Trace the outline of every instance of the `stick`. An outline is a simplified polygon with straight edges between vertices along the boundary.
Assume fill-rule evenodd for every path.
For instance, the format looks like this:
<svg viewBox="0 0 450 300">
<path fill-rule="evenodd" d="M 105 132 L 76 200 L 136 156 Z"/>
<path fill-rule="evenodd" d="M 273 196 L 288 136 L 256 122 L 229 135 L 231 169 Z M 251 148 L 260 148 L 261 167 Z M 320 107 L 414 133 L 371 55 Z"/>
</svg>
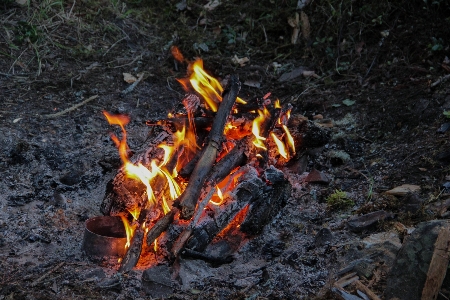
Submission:
<svg viewBox="0 0 450 300">
<path fill-rule="evenodd" d="M 449 226 L 443 226 L 440 230 L 434 246 L 434 250 L 433 254 L 427 274 L 427 278 L 422 291 L 422 300 L 433 300 L 437 299 L 441 286 L 446 274 L 449 261 L 450 232 Z"/>
<path fill-rule="evenodd" d="M 233 257 L 231 255 L 226 257 L 217 257 L 205 254 L 200 252 L 185 248 L 183 248 L 180 253 L 182 257 L 192 258 L 197 259 L 201 259 L 212 264 L 216 266 L 219 265 L 231 263 L 233 261 Z"/>
<path fill-rule="evenodd" d="M 356 288 L 360 290 L 366 294 L 371 300 L 381 300 L 375 293 L 366 286 L 363 284 L 358 280 L 357 280 L 353 282 L 355 284 Z"/>
<path fill-rule="evenodd" d="M 215 191 L 214 187 L 211 187 L 208 193 L 202 200 L 199 204 L 195 215 L 191 220 L 189 224 L 185 229 L 179 236 L 175 242 L 172 248 L 172 252 L 175 257 L 177 256 L 179 252 L 184 246 L 186 242 L 190 237 L 199 219 L 203 212 L 203 211 L 207 204 L 211 199 Z"/>
<path fill-rule="evenodd" d="M 443 82 L 447 81 L 450 77 L 450 74 L 448 74 L 444 76 L 439 78 L 438 80 L 433 83 L 432 83 L 430 87 L 434 88 L 436 86 Z"/>
<path fill-rule="evenodd" d="M 58 265 L 51 269 L 40 277 L 31 283 L 31 286 L 34 287 L 49 275 L 57 270 L 62 267 L 65 263 L 66 262 L 62 262 L 58 264 Z"/>
<path fill-rule="evenodd" d="M 55 118 L 61 116 L 78 108 L 99 97 L 97 96 L 99 95 L 94 95 L 85 100 L 81 102 L 76 104 L 73 106 L 69 108 L 54 114 L 51 114 L 43 115 L 40 117 L 47 119 Z"/>
<path fill-rule="evenodd" d="M 230 89 L 223 98 L 210 131 L 208 137 L 209 141 L 204 151 L 191 176 L 186 189 L 180 197 L 180 204 L 182 208 L 181 214 L 181 218 L 186 219 L 190 219 L 192 216 L 202 188 L 208 174 L 218 155 L 220 150 L 224 128 L 228 116 L 236 100 L 240 87 L 240 83 L 237 76 L 231 76 L 230 81 Z"/>
<path fill-rule="evenodd" d="M 133 91 L 134 89 L 140 82 L 143 78 L 144 76 L 144 72 L 142 73 L 141 74 L 136 81 L 127 88 L 121 92 L 122 96 L 123 96 Z"/>
<path fill-rule="evenodd" d="M 141 225 L 136 228 L 136 229 L 132 239 L 130 247 L 127 251 L 124 257 L 118 270 L 118 273 L 126 273 L 133 269 L 136 265 L 139 259 L 141 253 L 144 234 L 144 230 Z"/>
<path fill-rule="evenodd" d="M 154 241 L 156 239 L 161 235 L 161 233 L 165 231 L 172 222 L 174 218 L 175 214 L 179 211 L 175 208 L 171 208 L 173 209 L 163 217 L 157 221 L 147 234 L 147 245 L 150 246 Z"/>
</svg>

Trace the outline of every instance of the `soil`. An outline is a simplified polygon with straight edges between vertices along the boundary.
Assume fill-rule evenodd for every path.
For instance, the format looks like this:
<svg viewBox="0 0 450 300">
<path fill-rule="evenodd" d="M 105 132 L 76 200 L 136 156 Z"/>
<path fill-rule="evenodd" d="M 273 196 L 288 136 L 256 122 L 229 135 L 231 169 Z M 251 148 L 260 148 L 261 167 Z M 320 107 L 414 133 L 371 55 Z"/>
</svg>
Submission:
<svg viewBox="0 0 450 300">
<path fill-rule="evenodd" d="M 99 288 L 98 281 L 115 273 L 114 267 L 99 266 L 89 261 L 81 251 L 85 220 L 98 215 L 107 184 L 122 164 L 108 133 L 118 129 L 109 126 L 102 114 L 103 110 L 131 115 L 131 122 L 127 126 L 129 149 L 139 150 L 152 135 L 152 128 L 145 124 L 146 120 L 164 117 L 179 106 L 185 91 L 175 79 L 185 77 L 187 65 L 175 61 L 170 53 L 170 45 L 177 45 L 189 61 L 201 55 L 207 72 L 220 79 L 231 73 L 238 74 L 242 84 L 241 98 L 262 97 L 269 92 L 283 103 L 292 103 L 294 114 L 302 114 L 330 131 L 330 141 L 323 147 L 309 149 L 304 174 L 289 174 L 294 190 L 286 206 L 276 219 L 237 252 L 233 263 L 215 269 L 202 262 L 188 262 L 184 267 L 204 270 L 204 276 L 197 274 L 177 285 L 171 299 L 329 299 L 336 297 L 330 289 L 339 271 L 352 261 L 351 250 L 370 234 L 394 232 L 400 223 L 410 229 L 422 221 L 449 217 L 444 206 L 437 206 L 450 197 L 450 130 L 443 129 L 450 120 L 442 113 L 450 109 L 450 80 L 433 84 L 450 73 L 449 6 L 445 1 L 404 1 L 400 4 L 381 1 L 372 7 L 359 1 L 312 1 L 303 8 L 310 22 L 309 32 L 304 23 L 297 44 L 291 44 L 292 28 L 286 20 L 300 11 L 292 1 L 256 1 L 226 1 L 213 10 L 204 7 L 207 1 L 163 1 L 130 3 L 118 1 L 31 2 L 23 6 L 11 1 L 1 1 L 0 6 L 1 39 L 0 44 L 0 189 L 0 299 L 148 299 L 140 281 L 143 270 L 138 268 L 122 278 L 121 287 Z M 347 218 L 379 210 L 392 213 L 394 218 L 380 223 L 369 231 L 353 233 L 345 226 Z M 372 276 L 363 282 L 379 295 L 383 295 L 389 265 L 376 265 Z M 403 197 L 388 195 L 386 191 L 404 183 L 421 187 L 414 203 Z M 343 190 L 355 205 L 334 210 L 325 200 L 337 190 Z M 123 73 L 137 75 L 144 71 L 144 79 L 128 94 L 121 93 L 130 85 L 123 80 Z M 331 178 L 330 184 L 307 183 L 304 179 L 315 168 Z M 300 68 L 316 72 L 317 76 L 300 76 L 280 81 L 280 76 Z M 233 61 L 235 57 L 251 59 L 246 64 Z M 85 103 L 91 96 L 99 96 Z"/>
</svg>

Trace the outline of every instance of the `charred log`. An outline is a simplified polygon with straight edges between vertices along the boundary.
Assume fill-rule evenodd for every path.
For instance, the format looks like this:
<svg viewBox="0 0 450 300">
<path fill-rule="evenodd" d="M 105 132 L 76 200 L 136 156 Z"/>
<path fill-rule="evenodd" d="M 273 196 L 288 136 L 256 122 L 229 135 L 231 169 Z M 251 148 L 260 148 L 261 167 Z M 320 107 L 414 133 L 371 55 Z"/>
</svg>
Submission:
<svg viewBox="0 0 450 300">
<path fill-rule="evenodd" d="M 118 272 L 121 273 L 126 273 L 132 270 L 136 265 L 138 261 L 141 254 L 144 235 L 144 229 L 140 226 L 138 226 L 135 231 L 134 235 L 132 239 L 131 244 L 124 257 L 119 268 Z"/>
<path fill-rule="evenodd" d="M 292 186 L 281 171 L 272 166 L 264 171 L 264 176 L 267 182 L 270 182 L 270 188 L 264 192 L 261 196 L 256 198 L 250 205 L 249 211 L 246 218 L 240 227 L 241 231 L 250 235 L 255 235 L 261 233 L 262 229 L 279 213 L 286 204 L 289 197 L 290 197 Z"/>
<path fill-rule="evenodd" d="M 257 175 L 256 171 L 254 169 L 241 177 L 240 182 L 234 190 L 226 196 L 227 204 L 221 205 L 217 214 L 214 217 L 204 216 L 203 221 L 192 230 L 192 237 L 186 242 L 186 248 L 196 251 L 201 252 L 205 249 L 208 244 L 213 240 L 215 236 L 225 228 L 236 215 L 239 212 L 249 203 L 260 196 L 264 190 L 265 184 Z"/>
<path fill-rule="evenodd" d="M 173 221 L 175 214 L 179 211 L 175 208 L 172 209 L 172 210 L 163 217 L 157 221 L 149 231 L 148 230 L 147 237 L 147 245 L 150 246 L 154 241 L 156 239 L 166 230 Z"/>
<path fill-rule="evenodd" d="M 185 219 L 190 219 L 194 212 L 197 201 L 206 178 L 220 151 L 223 135 L 224 127 L 228 116 L 236 100 L 240 87 L 240 83 L 236 75 L 230 78 L 230 89 L 225 95 L 220 105 L 215 119 L 208 137 L 208 142 L 200 159 L 196 165 L 186 189 L 179 198 L 182 209 L 181 213 L 181 217 Z"/>
</svg>

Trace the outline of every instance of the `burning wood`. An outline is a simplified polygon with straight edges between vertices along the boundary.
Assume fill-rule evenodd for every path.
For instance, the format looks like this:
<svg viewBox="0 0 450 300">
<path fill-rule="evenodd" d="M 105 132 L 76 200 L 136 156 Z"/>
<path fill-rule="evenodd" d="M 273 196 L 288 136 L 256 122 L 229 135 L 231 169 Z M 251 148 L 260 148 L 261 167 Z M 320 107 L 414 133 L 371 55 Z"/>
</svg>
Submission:
<svg viewBox="0 0 450 300">
<path fill-rule="evenodd" d="M 290 194 L 291 187 L 283 173 L 273 166 L 281 167 L 290 160 L 295 159 L 294 154 L 299 152 L 294 145 L 294 141 L 301 139 L 301 134 L 295 133 L 299 124 L 294 122 L 294 135 L 288 122 L 292 105 L 281 106 L 278 101 L 271 101 L 269 93 L 261 99 L 247 103 L 239 97 L 240 83 L 236 76 L 230 76 L 228 85 L 225 89 L 202 69 L 201 59 L 189 66 L 191 77 L 179 81 L 188 91 L 192 87 L 205 102 L 200 103 L 200 98 L 192 93 L 183 100 L 186 113 L 169 116 L 166 120 L 149 121 L 148 125 L 166 127 L 141 153 L 131 156 L 127 146 L 125 126 L 130 120 L 127 116 L 104 113 L 110 124 L 120 126 L 122 133 L 121 140 L 115 135 L 111 136 L 119 150 L 123 166 L 110 185 L 100 210 L 106 215 L 120 215 L 126 224 L 131 219 L 135 220 L 127 231 L 129 245 L 118 272 L 129 272 L 138 262 L 145 240 L 148 248 L 175 221 L 185 229 L 173 240 L 172 253 L 175 257 L 181 255 L 200 258 L 218 263 L 229 261 L 212 257 L 202 253 L 211 242 L 219 237 L 226 237 L 226 232 L 238 230 L 241 234 L 250 236 L 260 233 L 262 229 L 284 206 Z M 199 143 L 201 134 L 208 135 L 204 143 Z M 183 219 L 190 220 L 188 224 Z"/>
</svg>

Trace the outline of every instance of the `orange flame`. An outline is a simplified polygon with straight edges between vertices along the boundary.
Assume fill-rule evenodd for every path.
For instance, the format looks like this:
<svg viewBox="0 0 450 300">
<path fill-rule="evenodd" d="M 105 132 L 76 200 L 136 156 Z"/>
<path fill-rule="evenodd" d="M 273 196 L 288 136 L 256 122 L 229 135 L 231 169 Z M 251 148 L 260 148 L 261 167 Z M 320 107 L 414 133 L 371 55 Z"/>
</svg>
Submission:
<svg viewBox="0 0 450 300">
<path fill-rule="evenodd" d="M 157 240 L 156 238 L 154 241 L 154 252 L 156 253 L 158 249 Z"/>
<path fill-rule="evenodd" d="M 218 80 L 211 76 L 204 70 L 203 65 L 203 59 L 198 59 L 189 65 L 189 70 L 191 74 L 189 78 L 182 79 L 178 79 L 178 80 L 187 92 L 189 90 L 188 85 L 188 81 L 194 89 L 203 98 L 207 105 L 212 111 L 216 112 L 218 108 L 218 104 L 223 100 L 221 94 L 224 90 Z M 237 102 L 239 103 L 246 104 L 247 102 L 237 96 Z"/>
<path fill-rule="evenodd" d="M 260 136 L 260 129 L 261 125 L 266 118 L 270 116 L 269 112 L 265 107 L 263 111 L 259 110 L 258 111 L 258 117 L 255 118 L 252 125 L 252 132 L 255 137 L 255 139 L 252 143 L 257 147 L 262 149 L 267 150 L 266 146 L 265 146 L 263 141 L 267 138 Z"/>
<path fill-rule="evenodd" d="M 286 150 L 285 146 L 281 140 L 280 140 L 272 131 L 271 136 L 273 140 L 276 144 L 278 149 L 278 151 L 282 157 L 286 159 L 288 158 L 288 154 Z"/>
<path fill-rule="evenodd" d="M 185 60 L 181 52 L 178 47 L 174 46 L 172 46 L 170 50 L 172 55 L 177 61 L 182 62 Z"/>
<path fill-rule="evenodd" d="M 131 244 L 131 238 L 133 237 L 135 229 L 128 221 L 125 217 L 121 215 L 122 216 L 120 216 L 124 225 L 127 239 L 127 243 L 125 245 L 125 249 L 129 248 Z"/>
<path fill-rule="evenodd" d="M 224 199 L 223 195 L 219 187 L 217 185 L 216 189 L 217 187 L 217 197 L 215 198 L 219 198 L 220 202 L 213 201 L 211 198 L 210 202 L 211 204 L 219 206 L 225 201 L 223 201 Z"/>
</svg>

